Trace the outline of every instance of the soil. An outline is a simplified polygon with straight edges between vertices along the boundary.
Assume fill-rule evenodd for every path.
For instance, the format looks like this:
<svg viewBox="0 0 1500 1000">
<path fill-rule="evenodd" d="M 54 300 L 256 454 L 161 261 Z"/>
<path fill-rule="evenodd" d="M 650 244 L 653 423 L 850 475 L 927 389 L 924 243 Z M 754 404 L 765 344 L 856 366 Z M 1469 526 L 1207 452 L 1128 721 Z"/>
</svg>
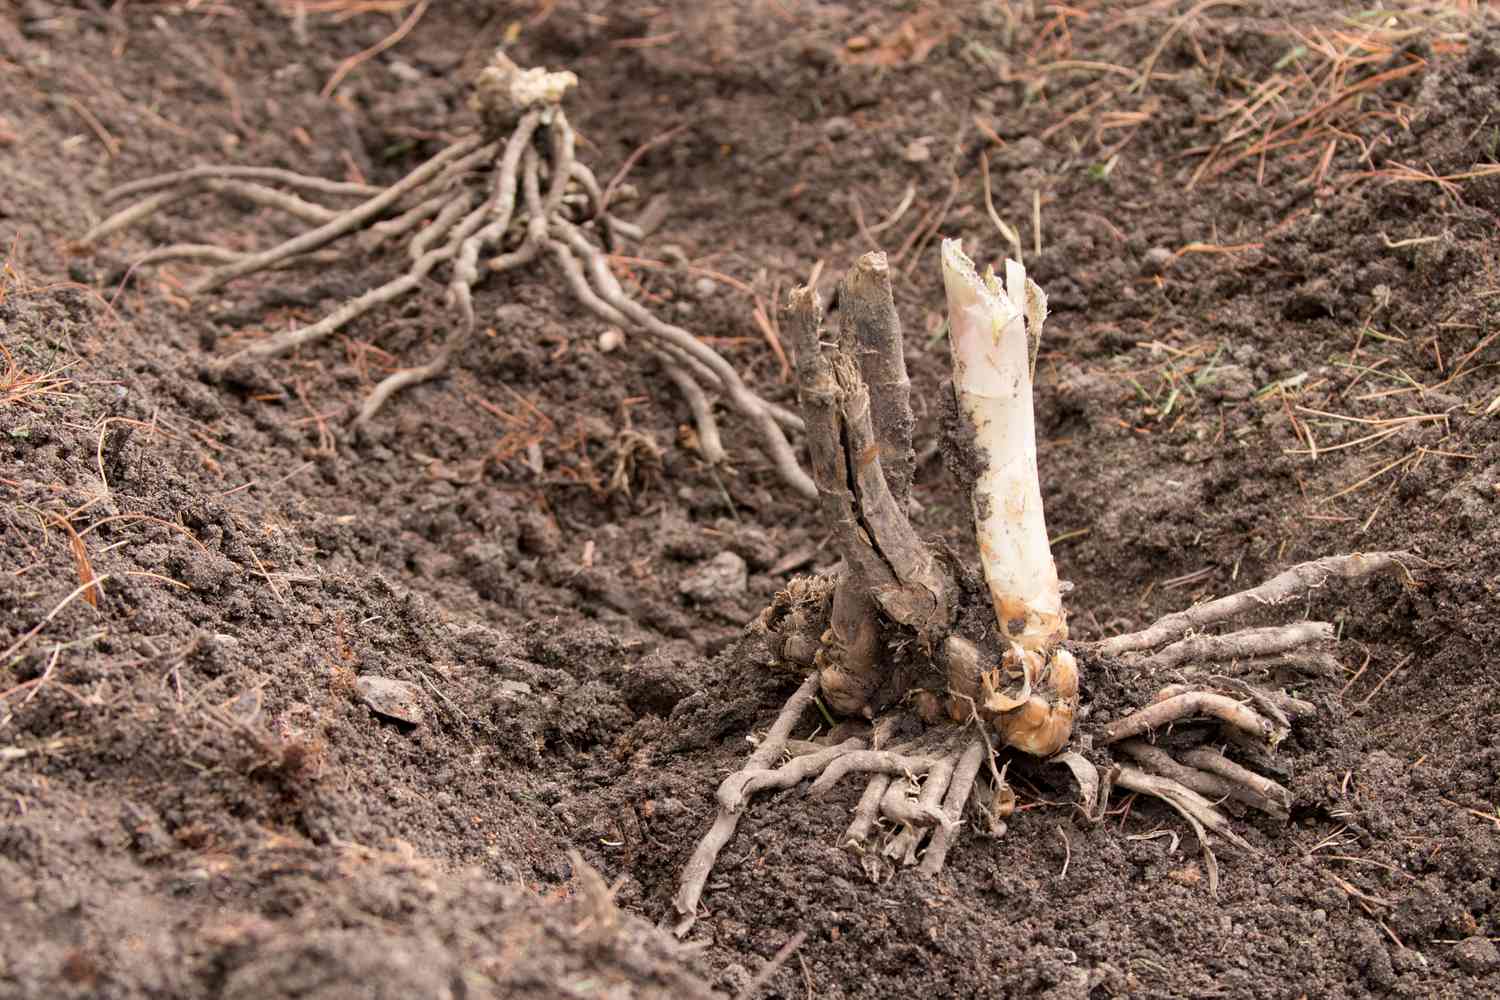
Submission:
<svg viewBox="0 0 1500 1000">
<path fill-rule="evenodd" d="M 0 8 L 0 538 L 0 995 L 22 997 L 688 997 L 741 991 L 799 931 L 807 937 L 760 993 L 777 997 L 1471 997 L 1500 995 L 1500 604 L 1500 29 L 1482 4 L 1400 4 L 1376 18 L 1356 4 L 1079 5 L 765 2 L 644 4 L 26 3 Z M 822 262 L 827 286 L 878 239 L 893 255 L 922 441 L 937 440 L 946 365 L 935 239 L 956 236 L 987 261 L 1008 251 L 986 208 L 980 158 L 1053 311 L 1038 363 L 1037 420 L 1046 507 L 1078 639 L 1101 638 L 1320 555 L 1400 547 L 1428 561 L 1414 576 L 1331 586 L 1285 614 L 1339 622 L 1341 673 L 1296 681 L 1318 708 L 1268 763 L 1296 794 L 1291 819 L 1235 818 L 1254 854 L 1217 844 L 1222 885 L 1212 897 L 1195 837 L 1159 802 L 1118 799 L 1098 826 L 1074 811 L 1066 769 L 1015 761 L 1021 807 L 1002 840 L 965 830 L 935 883 L 906 872 L 877 885 L 838 843 L 859 788 L 812 803 L 795 790 L 755 800 L 710 880 L 698 924 L 682 943 L 668 932 L 679 871 L 713 813 L 713 792 L 798 681 L 757 661 L 742 629 L 795 574 L 833 568 L 817 513 L 776 478 L 750 430 L 722 411 L 733 466 L 713 471 L 696 458 L 687 407 L 652 361 L 599 347 L 605 327 L 573 301 L 550 261 L 481 284 L 475 304 L 488 329 L 449 377 L 397 396 L 363 438 L 345 428 L 375 380 L 426 355 L 451 321 L 439 282 L 238 385 L 209 380 L 207 362 L 246 340 L 316 317 L 402 268 L 396 254 L 354 251 L 324 269 L 257 275 L 190 303 L 187 264 L 126 270 L 149 247 L 179 241 L 268 246 L 296 228 L 267 209 L 193 197 L 94 247 L 78 246 L 111 186 L 194 163 L 235 162 L 388 184 L 470 126 L 464 84 L 502 42 L 518 63 L 574 70 L 580 157 L 608 179 L 642 143 L 683 126 L 632 165 L 640 203 L 665 195 L 667 221 L 619 271 L 635 296 L 714 343 L 765 397 L 795 406 L 795 394 L 739 285 L 772 304 Z M 1090 662 L 1079 741 L 1171 680 Z M 962 495 L 932 448 L 919 448 L 920 530 L 971 547 Z M 360 678 L 406 681 L 407 721 L 371 711 Z M 388 37 L 407 16 L 415 26 L 319 96 L 340 62 Z"/>
</svg>

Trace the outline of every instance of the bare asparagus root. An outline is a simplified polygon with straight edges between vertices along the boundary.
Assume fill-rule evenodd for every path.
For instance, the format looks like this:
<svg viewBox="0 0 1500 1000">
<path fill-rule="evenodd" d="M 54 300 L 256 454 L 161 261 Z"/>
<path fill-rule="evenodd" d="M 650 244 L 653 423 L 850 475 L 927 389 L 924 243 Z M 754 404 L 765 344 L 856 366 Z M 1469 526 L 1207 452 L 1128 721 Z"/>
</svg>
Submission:
<svg viewBox="0 0 1500 1000">
<path fill-rule="evenodd" d="M 1233 745 L 1255 755 L 1271 752 L 1288 736 L 1295 720 L 1315 715 L 1315 705 L 1277 690 L 1254 686 L 1228 674 L 1231 669 L 1322 663 L 1315 655 L 1334 640 L 1335 629 L 1330 623 L 1307 621 L 1278 626 L 1244 628 L 1217 635 L 1195 632 L 1248 612 L 1297 601 L 1337 579 L 1354 579 L 1380 571 L 1406 572 L 1416 558 L 1404 552 L 1378 552 L 1326 558 L 1294 566 L 1261 585 L 1166 616 L 1146 628 L 1083 647 L 1086 653 L 1121 656 L 1127 666 L 1145 674 L 1177 669 L 1187 681 L 1163 687 L 1152 704 L 1103 725 L 1095 744 L 1112 747 L 1133 761 L 1117 770 L 1116 786 L 1158 798 L 1179 812 L 1200 837 L 1212 891 L 1217 892 L 1218 869 L 1206 835 L 1210 831 L 1238 847 L 1249 848 L 1218 807 L 1230 802 L 1280 818 L 1289 816 L 1293 796 L 1287 788 L 1230 759 L 1217 747 Z"/>
<path fill-rule="evenodd" d="M 575 134 L 561 106 L 564 96 L 578 82 L 572 73 L 520 68 L 499 52 L 476 80 L 471 104 L 480 122 L 480 131 L 448 147 L 387 188 L 332 182 L 279 169 L 235 166 L 200 167 L 130 183 L 105 194 L 105 203 L 139 198 L 95 226 L 82 240 L 91 244 L 148 219 L 174 202 L 206 193 L 280 212 L 311 227 L 275 246 L 249 252 L 196 243 L 157 248 L 135 262 L 135 266 L 183 260 L 214 265 L 188 286 L 196 297 L 252 274 L 330 261 L 329 245 L 356 235 L 366 253 L 398 240 L 404 241 L 406 263 L 402 273 L 343 303 L 318 321 L 262 339 L 219 361 L 220 372 L 235 373 L 327 338 L 365 314 L 424 288 L 434 276 L 445 274 L 446 298 L 456 320 L 428 361 L 390 374 L 371 391 L 353 423 L 366 426 L 397 391 L 443 376 L 473 337 L 478 325 L 472 295 L 485 275 L 520 269 L 550 257 L 556 261 L 571 292 L 592 314 L 641 337 L 643 353 L 655 358 L 689 404 L 703 457 L 713 465 L 727 459 L 708 393 L 716 394 L 755 428 L 777 473 L 800 494 L 815 497 L 815 486 L 799 465 L 786 434 L 802 430 L 801 418 L 756 396 L 724 358 L 688 331 L 662 321 L 625 294 L 609 267 L 607 246 L 623 237 L 640 237 L 641 229 L 612 215 L 593 172 L 576 158 Z"/>
<path fill-rule="evenodd" d="M 833 575 L 792 581 L 755 623 L 775 664 L 807 672 L 747 767 L 727 777 L 719 789 L 717 817 L 684 874 L 677 902 L 682 934 L 697 920 L 707 873 L 755 793 L 806 786 L 809 797 L 827 796 L 851 773 L 866 776 L 842 842 L 877 881 L 908 865 L 928 876 L 940 875 L 971 805 L 998 837 L 1016 801 L 995 758 L 1004 753 L 1065 765 L 1079 786 L 1081 820 L 1099 823 L 1112 788 L 1152 796 L 1176 811 L 1198 836 L 1214 893 L 1220 876 L 1209 837 L 1254 851 L 1234 822 L 1248 809 L 1285 820 L 1293 808 L 1291 790 L 1228 755 L 1262 762 L 1315 707 L 1259 680 L 1285 669 L 1330 680 L 1332 625 L 1310 621 L 1207 632 L 1236 616 L 1293 602 L 1337 579 L 1358 578 L 1380 570 L 1404 571 L 1411 558 L 1402 553 L 1357 554 L 1320 560 L 1289 569 L 1261 586 L 1167 616 L 1143 630 L 1096 643 L 1069 643 L 1062 585 L 1050 552 L 1036 467 L 1028 342 L 1034 344 L 1046 315 L 1046 297 L 1017 264 L 1008 263 L 1004 285 L 990 272 L 981 277 L 954 242 L 942 250 L 961 435 L 947 444 L 968 474 L 978 553 L 975 568 L 920 539 L 908 516 L 913 470 L 910 395 L 885 254 L 860 257 L 839 287 L 839 324 L 829 330 L 815 291 L 794 290 L 788 308 L 808 449 L 821 513 L 843 563 Z M 1114 757 L 1106 767 L 1067 747 L 1079 718 L 1083 668 L 1091 660 L 1174 678 L 1152 704 L 1094 728 L 1091 755 Z M 828 709 L 869 726 L 868 739 L 791 743 L 786 739 L 819 693 Z M 628 311 L 608 295 L 589 308 Z M 558 252 L 567 265 L 572 244 L 565 228 Z M 888 737 L 904 723 L 905 743 Z"/>
<path fill-rule="evenodd" d="M 915 866 L 920 861 L 922 874 L 937 875 L 958 828 L 985 754 L 985 743 L 976 740 L 961 752 L 953 749 L 942 735 L 930 751 L 908 745 L 884 747 L 881 727 L 876 727 L 871 741 L 853 737 L 831 745 L 801 744 L 794 753 L 787 738 L 817 694 L 819 675 L 810 673 L 786 704 L 743 768 L 725 777 L 717 792 L 717 815 L 685 867 L 674 903 L 679 916 L 675 933 L 686 936 L 699 918 L 702 892 L 719 853 L 732 837 L 753 793 L 795 788 L 810 781 L 805 794 L 818 799 L 831 793 L 842 779 L 856 773 L 869 776 L 844 843 L 861 859 L 872 879 L 885 880 L 896 865 Z M 931 839 L 925 855 L 918 852 Z"/>
</svg>

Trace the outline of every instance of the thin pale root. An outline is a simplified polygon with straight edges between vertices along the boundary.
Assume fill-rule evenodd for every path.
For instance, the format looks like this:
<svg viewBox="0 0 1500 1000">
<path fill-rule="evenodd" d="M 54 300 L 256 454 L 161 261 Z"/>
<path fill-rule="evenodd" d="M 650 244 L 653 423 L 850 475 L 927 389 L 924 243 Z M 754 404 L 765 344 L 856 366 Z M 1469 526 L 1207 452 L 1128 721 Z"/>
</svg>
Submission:
<svg viewBox="0 0 1500 1000">
<path fill-rule="evenodd" d="M 1223 621 L 1242 613 L 1286 602 L 1321 588 L 1334 578 L 1353 579 L 1391 568 L 1407 572 L 1405 564 L 1417 561 L 1409 552 L 1389 551 L 1329 557 L 1296 565 L 1256 587 L 1165 616 L 1143 630 L 1114 637 L 1095 644 L 1094 648 L 1102 654 L 1116 656 L 1129 652 L 1153 649 L 1207 625 Z"/>
<path fill-rule="evenodd" d="M 1157 730 L 1177 720 L 1199 716 L 1212 716 L 1272 746 L 1285 736 L 1284 731 L 1246 705 L 1226 696 L 1208 692 L 1196 691 L 1167 698 L 1105 726 L 1099 738 L 1099 744 L 1109 744 Z"/>
<path fill-rule="evenodd" d="M 674 899 L 674 905 L 681 919 L 674 930 L 678 937 L 686 936 L 696 921 L 698 906 L 706 880 L 720 852 L 732 837 L 743 813 L 724 809 L 720 807 L 713 822 L 684 868 L 679 889 Z M 817 692 L 817 675 L 810 674 L 787 701 L 769 731 L 746 761 L 745 770 L 765 770 L 780 754 L 796 722 L 811 703 Z"/>
</svg>

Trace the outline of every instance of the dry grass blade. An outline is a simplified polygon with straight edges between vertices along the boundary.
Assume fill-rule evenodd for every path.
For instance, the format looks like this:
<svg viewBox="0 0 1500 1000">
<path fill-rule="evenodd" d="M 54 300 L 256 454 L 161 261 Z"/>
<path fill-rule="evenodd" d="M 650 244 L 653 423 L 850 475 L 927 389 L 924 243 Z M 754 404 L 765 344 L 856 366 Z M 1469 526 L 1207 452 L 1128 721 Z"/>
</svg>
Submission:
<svg viewBox="0 0 1500 1000">
<path fill-rule="evenodd" d="M 1174 255 L 1180 257 L 1189 254 L 1201 253 L 1206 254 L 1231 254 L 1263 249 L 1264 242 L 1256 242 L 1228 245 L 1213 244 L 1202 242 L 1191 242 L 1178 249 Z"/>
<path fill-rule="evenodd" d="M 1002 236 L 1012 248 L 1018 261 L 1024 262 L 1024 257 L 1021 239 L 1018 231 L 1006 223 L 999 215 L 994 205 L 988 155 L 981 153 L 980 160 L 985 206 L 990 219 Z"/>
<path fill-rule="evenodd" d="M 1392 471 L 1400 468 L 1417 459 L 1420 455 L 1420 451 L 1414 450 L 1382 466 L 1373 472 L 1334 493 L 1322 498 L 1320 502 L 1327 503 L 1358 491 L 1372 482 Z"/>
<path fill-rule="evenodd" d="M 1138 73 L 1127 71 L 1127 75 L 1137 77 L 1131 86 L 1132 90 L 1143 92 L 1149 87 L 1152 75 L 1156 64 L 1174 37 L 1190 22 L 1197 16 L 1214 7 L 1240 7 L 1248 5 L 1248 0 L 1202 0 L 1180 17 L 1175 20 L 1163 35 L 1146 59 Z"/>
<path fill-rule="evenodd" d="M 430 5 L 431 0 L 420 0 L 416 7 L 391 34 L 374 45 L 344 60 L 329 79 L 320 93 L 321 97 L 328 98 L 349 73 L 366 61 L 393 47 L 406 37 L 421 19 Z"/>
<path fill-rule="evenodd" d="M 669 142 L 688 129 L 691 123 L 684 123 L 655 136 L 639 146 L 630 154 L 621 166 L 605 185 L 601 197 L 598 211 L 602 214 L 606 213 L 613 196 L 633 168 L 646 153 L 655 148 Z"/>
<path fill-rule="evenodd" d="M 68 535 L 70 550 L 74 560 L 78 579 L 83 589 L 83 599 L 92 606 L 97 608 L 102 591 L 88 555 L 86 544 L 68 519 L 58 514 L 52 514 L 53 519 L 61 526 Z"/>
<path fill-rule="evenodd" d="M 1392 160 L 1387 166 L 1379 170 L 1369 171 L 1359 176 L 1379 178 L 1389 183 L 1429 183 L 1435 185 L 1451 198 L 1457 199 L 1459 192 L 1458 182 L 1500 175 L 1500 164 L 1485 164 L 1470 170 L 1452 174 L 1440 175 L 1430 169 L 1425 170 Z"/>
<path fill-rule="evenodd" d="M 758 300 L 752 314 L 756 324 L 762 333 L 780 365 L 780 380 L 784 382 L 789 380 L 791 370 L 791 366 L 781 342 L 779 334 L 761 302 Z"/>
<path fill-rule="evenodd" d="M 4 360 L 4 370 L 0 372 L 0 407 L 39 401 L 48 397 L 65 398 L 72 394 L 67 391 L 72 382 L 61 374 L 71 366 L 64 365 L 45 373 L 35 374 L 25 371 L 10 350 L 0 343 L 0 354 Z"/>
<path fill-rule="evenodd" d="M 334 21 L 344 21 L 363 13 L 399 13 L 411 6 L 412 0 L 279 0 L 279 6 L 283 14 L 290 16 L 299 14 L 330 15 Z"/>
<path fill-rule="evenodd" d="M 71 603 L 92 588 L 102 587 L 103 583 L 111 577 L 107 573 L 95 577 L 87 583 L 79 585 L 66 596 L 36 625 L 25 633 L 0 654 L 0 664 L 9 663 L 17 653 Z"/>
</svg>

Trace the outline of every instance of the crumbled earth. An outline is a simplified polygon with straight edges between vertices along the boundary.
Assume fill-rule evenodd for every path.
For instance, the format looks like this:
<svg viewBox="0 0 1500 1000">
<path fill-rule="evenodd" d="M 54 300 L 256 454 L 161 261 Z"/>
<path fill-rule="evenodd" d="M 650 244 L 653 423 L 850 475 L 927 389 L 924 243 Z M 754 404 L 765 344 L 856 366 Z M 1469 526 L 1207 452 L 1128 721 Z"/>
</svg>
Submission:
<svg viewBox="0 0 1500 1000">
<path fill-rule="evenodd" d="M 26 3 L 0 17 L 0 858 L 0 995 L 23 997 L 692 997 L 743 990 L 798 931 L 807 939 L 764 983 L 763 996 L 1462 997 L 1500 994 L 1500 601 L 1500 30 L 1482 5 L 1217 4 L 1071 5 L 804 2 L 609 4 Z M 1290 821 L 1236 817 L 1254 855 L 1217 844 L 1222 886 L 1213 898 L 1194 836 L 1159 803 L 1118 799 L 1096 827 L 1077 815 L 1065 769 L 1015 761 L 1021 807 L 1003 840 L 965 830 L 936 883 L 906 873 L 876 885 L 838 844 L 858 787 L 813 804 L 794 790 L 755 801 L 708 883 L 704 911 L 684 943 L 667 933 L 678 873 L 713 812 L 713 791 L 798 680 L 756 661 L 741 629 L 794 575 L 833 567 L 815 511 L 777 480 L 751 432 L 722 410 L 732 467 L 711 470 L 697 457 L 688 409 L 660 370 L 575 303 L 550 262 L 480 284 L 481 336 L 451 375 L 395 398 L 363 437 L 347 423 L 380 376 L 424 358 L 451 323 L 439 283 L 263 370 L 262 385 L 216 384 L 206 362 L 251 339 L 317 317 L 403 266 L 394 256 L 352 249 L 335 265 L 262 274 L 189 302 L 190 265 L 129 268 L 147 248 L 174 241 L 269 246 L 295 230 L 269 210 L 196 196 L 95 247 L 78 246 L 111 186 L 194 163 L 235 162 L 388 184 L 468 127 L 464 83 L 502 42 L 518 63 L 574 70 L 580 156 L 606 179 L 651 139 L 625 180 L 665 221 L 617 271 L 634 296 L 715 344 L 767 399 L 796 403 L 781 363 L 756 318 L 822 263 L 824 288 L 874 244 L 891 250 L 919 410 L 921 531 L 966 545 L 965 506 L 936 449 L 945 363 L 935 245 L 953 236 L 990 261 L 1010 251 L 986 207 L 982 166 L 1054 313 L 1038 361 L 1039 464 L 1076 638 L 1097 639 L 1323 554 L 1402 547 L 1429 562 L 1415 577 L 1329 587 L 1289 613 L 1339 622 L 1341 674 L 1298 681 L 1318 709 L 1268 761 L 1297 796 Z M 1171 681 L 1101 665 L 1089 679 L 1079 739 Z M 345 59 L 382 42 L 408 17 L 411 30 L 320 93 Z M 401 705 L 372 705 L 361 677 L 400 682 Z"/>
</svg>

